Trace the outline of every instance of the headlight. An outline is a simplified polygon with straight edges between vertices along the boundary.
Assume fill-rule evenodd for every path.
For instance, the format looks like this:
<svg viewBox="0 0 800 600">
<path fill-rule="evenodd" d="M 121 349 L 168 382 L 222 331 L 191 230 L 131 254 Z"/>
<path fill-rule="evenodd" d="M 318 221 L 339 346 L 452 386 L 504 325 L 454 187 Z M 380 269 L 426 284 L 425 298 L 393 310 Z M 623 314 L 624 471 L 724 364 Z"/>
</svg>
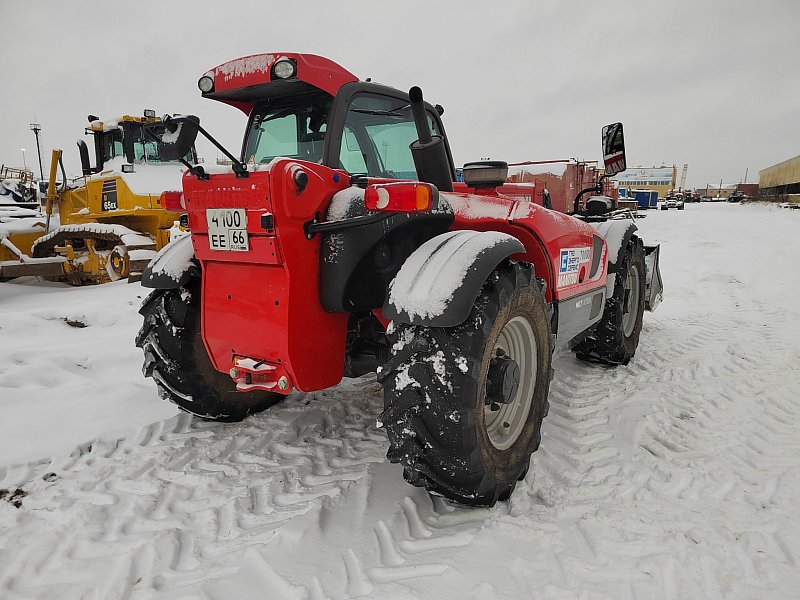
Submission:
<svg viewBox="0 0 800 600">
<path fill-rule="evenodd" d="M 203 93 L 208 93 L 214 90 L 214 84 L 213 73 L 209 72 L 204 75 L 199 79 L 198 84 L 199 89 Z"/>
<path fill-rule="evenodd" d="M 274 64 L 272 68 L 273 79 L 286 79 L 292 77 L 296 74 L 296 64 L 291 59 L 281 59 Z"/>
</svg>

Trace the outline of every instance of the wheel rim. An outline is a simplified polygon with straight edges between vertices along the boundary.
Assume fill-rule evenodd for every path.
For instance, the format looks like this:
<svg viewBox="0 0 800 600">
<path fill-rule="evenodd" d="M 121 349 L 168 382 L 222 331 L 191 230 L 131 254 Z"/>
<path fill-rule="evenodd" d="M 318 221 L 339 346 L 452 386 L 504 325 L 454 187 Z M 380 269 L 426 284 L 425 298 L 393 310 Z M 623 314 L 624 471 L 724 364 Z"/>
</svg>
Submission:
<svg viewBox="0 0 800 600">
<path fill-rule="evenodd" d="M 106 270 L 111 280 L 114 281 L 129 275 L 128 261 L 127 254 L 123 253 L 117 246 L 109 255 L 106 262 Z"/>
<path fill-rule="evenodd" d="M 496 449 L 505 450 L 511 447 L 519 437 L 524 429 L 532 404 L 533 391 L 537 377 L 536 339 L 531 324 L 523 317 L 519 316 L 512 319 L 505 325 L 498 338 L 492 352 L 493 356 L 499 348 L 519 365 L 520 379 L 516 394 L 509 403 L 500 405 L 499 410 L 493 410 L 487 405 L 484 410 L 485 427 L 490 441 Z"/>
<path fill-rule="evenodd" d="M 634 329 L 639 311 L 640 295 L 640 276 L 638 268 L 634 265 L 630 265 L 624 284 L 624 291 L 625 305 L 623 309 L 623 331 L 626 338 L 630 336 Z"/>
</svg>

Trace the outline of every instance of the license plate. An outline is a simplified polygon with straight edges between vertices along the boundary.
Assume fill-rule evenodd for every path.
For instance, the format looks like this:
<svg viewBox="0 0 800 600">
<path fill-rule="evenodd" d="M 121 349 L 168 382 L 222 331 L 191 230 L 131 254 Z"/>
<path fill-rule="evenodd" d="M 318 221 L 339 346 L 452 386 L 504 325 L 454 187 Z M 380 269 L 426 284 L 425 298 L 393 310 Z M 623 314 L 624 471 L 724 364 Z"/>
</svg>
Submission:
<svg viewBox="0 0 800 600">
<path fill-rule="evenodd" d="M 247 217 L 245 209 L 235 208 L 228 209 L 207 209 L 206 213 L 208 228 L 209 244 L 210 250 L 227 251 L 249 251 L 247 227 Z"/>
</svg>

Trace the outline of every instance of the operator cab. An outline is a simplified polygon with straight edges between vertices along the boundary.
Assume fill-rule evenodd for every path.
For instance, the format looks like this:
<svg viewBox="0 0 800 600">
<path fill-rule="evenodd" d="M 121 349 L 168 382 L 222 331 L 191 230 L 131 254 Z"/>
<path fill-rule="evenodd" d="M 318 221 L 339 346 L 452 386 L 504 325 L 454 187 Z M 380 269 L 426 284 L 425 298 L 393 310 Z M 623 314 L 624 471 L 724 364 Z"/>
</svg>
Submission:
<svg viewBox="0 0 800 600">
<path fill-rule="evenodd" d="M 347 98 L 334 97 L 322 91 L 312 94 L 275 98 L 256 106 L 251 114 L 244 146 L 242 161 L 266 164 L 278 157 L 293 158 L 322 164 L 335 169 L 343 169 L 351 175 L 361 175 L 374 178 L 416 180 L 418 176 L 410 146 L 418 137 L 410 102 L 393 90 L 391 95 L 375 84 L 358 83 L 352 85 L 352 93 L 346 94 Z M 428 126 L 433 135 L 442 136 L 442 126 L 435 111 L 428 111 Z"/>
<path fill-rule="evenodd" d="M 78 142 L 84 176 L 101 172 L 106 164 L 118 157 L 124 157 L 127 164 L 134 165 L 151 164 L 149 165 L 178 164 L 178 160 L 172 160 L 162 152 L 162 143 L 155 138 L 160 140 L 165 131 L 165 126 L 159 124 L 162 120 L 155 115 L 153 110 L 144 110 L 145 117 L 133 117 L 128 115 L 104 121 L 93 115 L 88 116 L 90 124 L 85 133 L 93 136 L 95 155 L 95 167 L 91 166 L 87 146 L 82 140 Z M 198 161 L 193 144 L 183 158 L 193 164 Z M 145 133 L 145 125 L 156 137 Z"/>
<path fill-rule="evenodd" d="M 408 93 L 367 81 L 360 81 L 353 75 L 328 59 L 308 54 L 267 54 L 247 57 L 226 63 L 204 74 L 197 84 L 204 96 L 237 107 L 248 115 L 248 125 L 240 156 L 236 158 L 200 127 L 196 117 L 176 117 L 167 127 L 171 133 L 176 133 L 171 154 L 182 153 L 200 131 L 232 161 L 232 170 L 240 177 L 249 177 L 248 165 L 268 164 L 278 157 L 309 161 L 356 176 L 378 179 L 421 181 L 434 184 L 441 190 L 452 190 L 455 170 L 440 117 L 444 109 L 424 103 L 420 89 L 414 88 Z M 194 166 L 190 171 L 200 178 L 208 177 L 201 167 Z M 180 133 L 175 128 L 193 122 Z"/>
</svg>

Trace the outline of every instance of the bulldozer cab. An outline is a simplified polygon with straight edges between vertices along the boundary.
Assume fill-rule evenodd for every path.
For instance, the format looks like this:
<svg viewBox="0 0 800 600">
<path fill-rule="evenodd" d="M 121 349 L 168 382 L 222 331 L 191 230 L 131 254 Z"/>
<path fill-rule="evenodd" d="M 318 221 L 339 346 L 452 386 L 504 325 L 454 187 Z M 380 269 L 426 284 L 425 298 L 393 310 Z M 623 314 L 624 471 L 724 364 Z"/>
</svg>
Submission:
<svg viewBox="0 0 800 600">
<path fill-rule="evenodd" d="M 85 146 L 80 148 L 82 165 L 84 174 L 99 173 L 113 158 L 124 157 L 126 163 L 159 165 L 164 163 L 177 164 L 178 160 L 168 160 L 162 155 L 160 142 L 144 132 L 145 126 L 159 138 L 163 135 L 164 127 L 157 124 L 162 120 L 157 117 L 133 117 L 126 115 L 117 119 L 101 120 L 90 115 L 90 124 L 85 133 L 92 135 L 94 140 L 95 166 L 91 167 Z M 183 158 L 193 164 L 197 162 L 196 152 L 193 145 Z"/>
</svg>

